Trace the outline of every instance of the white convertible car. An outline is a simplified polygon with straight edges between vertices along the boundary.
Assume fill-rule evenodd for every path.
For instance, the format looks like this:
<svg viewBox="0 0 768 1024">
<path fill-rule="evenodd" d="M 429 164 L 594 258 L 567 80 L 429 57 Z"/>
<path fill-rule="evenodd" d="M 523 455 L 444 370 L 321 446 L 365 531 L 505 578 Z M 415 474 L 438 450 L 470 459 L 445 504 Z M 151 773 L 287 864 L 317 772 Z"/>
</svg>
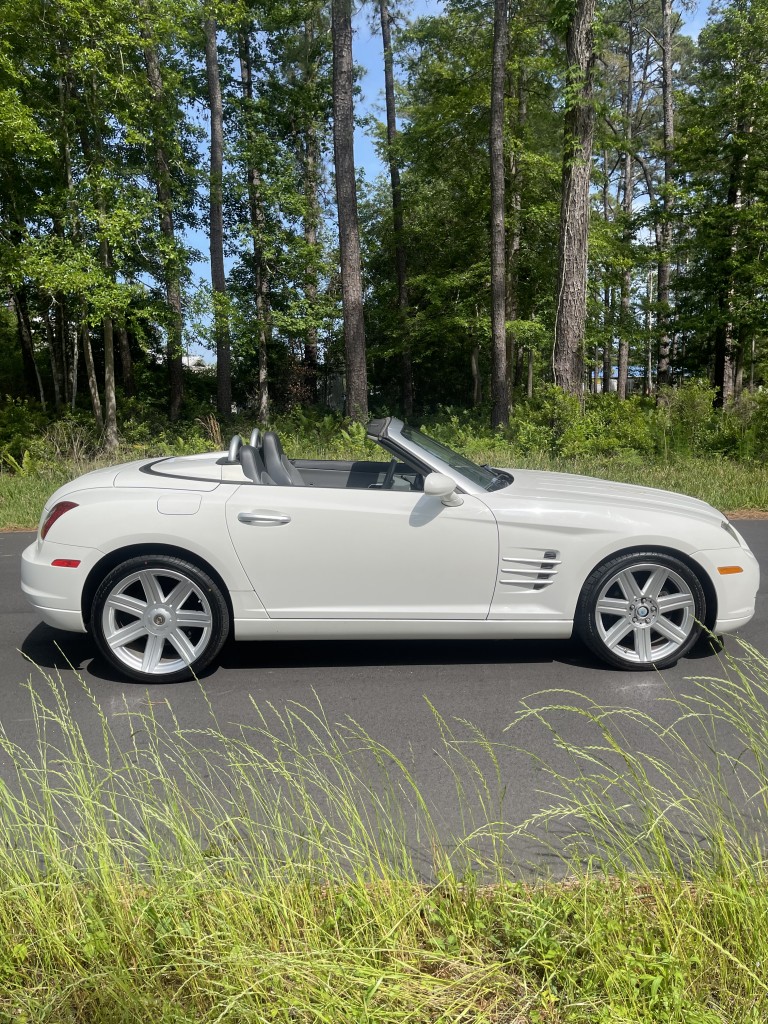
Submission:
<svg viewBox="0 0 768 1024">
<path fill-rule="evenodd" d="M 276 433 L 254 431 L 247 445 L 236 435 L 227 452 L 145 460 L 91 472 L 58 489 L 45 506 L 36 540 L 23 552 L 21 587 L 47 624 L 66 630 L 92 633 L 104 657 L 123 675 L 140 681 L 177 681 L 198 673 L 216 657 L 229 634 L 248 640 L 327 638 L 568 638 L 575 632 L 602 660 L 618 668 L 639 670 L 669 666 L 690 650 L 704 626 L 716 633 L 738 629 L 752 618 L 759 579 L 758 563 L 737 530 L 709 504 L 679 494 L 571 475 L 480 467 L 417 430 L 391 417 L 370 422 L 367 435 L 385 451 L 383 461 L 287 460 Z"/>
</svg>

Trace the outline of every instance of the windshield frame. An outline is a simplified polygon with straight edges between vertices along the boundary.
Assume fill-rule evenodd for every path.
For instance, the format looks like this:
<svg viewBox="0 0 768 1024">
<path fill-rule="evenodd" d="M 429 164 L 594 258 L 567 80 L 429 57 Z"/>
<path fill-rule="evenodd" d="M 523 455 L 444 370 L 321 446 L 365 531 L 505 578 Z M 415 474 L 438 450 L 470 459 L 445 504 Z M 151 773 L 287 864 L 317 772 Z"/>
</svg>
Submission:
<svg viewBox="0 0 768 1024">
<path fill-rule="evenodd" d="M 466 493 L 486 493 L 509 485 L 513 481 L 509 474 L 473 462 L 424 432 L 393 417 L 371 422 L 368 429 L 369 436 L 387 450 L 407 461 L 413 461 L 419 468 L 427 466 L 431 471 L 443 473 L 455 480 L 460 490 Z"/>
</svg>

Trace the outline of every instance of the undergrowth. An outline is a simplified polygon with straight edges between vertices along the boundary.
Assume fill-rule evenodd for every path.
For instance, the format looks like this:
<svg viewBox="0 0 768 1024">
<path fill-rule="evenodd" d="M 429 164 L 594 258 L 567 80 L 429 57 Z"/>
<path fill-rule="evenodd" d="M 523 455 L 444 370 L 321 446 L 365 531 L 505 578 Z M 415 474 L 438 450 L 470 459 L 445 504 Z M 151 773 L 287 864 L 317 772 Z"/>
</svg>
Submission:
<svg viewBox="0 0 768 1024">
<path fill-rule="evenodd" d="M 711 390 L 696 383 L 664 394 L 658 404 L 636 398 L 619 403 L 613 395 L 591 396 L 583 412 L 576 401 L 553 388 L 543 389 L 536 401 L 516 406 L 508 431 L 492 431 L 478 413 L 446 409 L 423 420 L 425 430 L 476 462 L 507 468 L 529 468 L 585 475 L 676 491 L 698 497 L 725 512 L 767 512 L 768 504 L 768 394 L 746 395 L 722 414 L 711 411 Z M 0 424 L 0 529 L 35 527 L 48 494 L 68 480 L 97 467 L 149 457 L 165 457 L 225 449 L 233 432 L 248 438 L 256 422 L 246 415 L 224 425 L 212 413 L 178 425 L 130 418 L 123 423 L 119 449 L 106 453 L 89 422 L 69 416 L 46 426 L 35 419 L 26 405 L 15 403 Z M 278 431 L 289 458 L 379 460 L 383 450 L 365 438 L 365 427 L 328 412 L 297 408 L 268 425 Z M 2 443 L 2 435 L 15 424 L 11 442 Z M 38 433 L 26 434 L 34 420 Z"/>
</svg>

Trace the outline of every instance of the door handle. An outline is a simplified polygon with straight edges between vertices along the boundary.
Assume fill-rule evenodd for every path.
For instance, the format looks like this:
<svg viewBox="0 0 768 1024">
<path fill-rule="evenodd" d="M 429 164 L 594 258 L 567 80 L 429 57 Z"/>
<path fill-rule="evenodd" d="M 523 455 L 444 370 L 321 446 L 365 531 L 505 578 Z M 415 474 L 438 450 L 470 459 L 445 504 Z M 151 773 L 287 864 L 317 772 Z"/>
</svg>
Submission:
<svg viewBox="0 0 768 1024">
<path fill-rule="evenodd" d="M 273 512 L 240 512 L 237 517 L 239 522 L 249 525 L 259 525 L 266 526 L 285 525 L 290 523 L 291 519 L 290 515 Z"/>
</svg>

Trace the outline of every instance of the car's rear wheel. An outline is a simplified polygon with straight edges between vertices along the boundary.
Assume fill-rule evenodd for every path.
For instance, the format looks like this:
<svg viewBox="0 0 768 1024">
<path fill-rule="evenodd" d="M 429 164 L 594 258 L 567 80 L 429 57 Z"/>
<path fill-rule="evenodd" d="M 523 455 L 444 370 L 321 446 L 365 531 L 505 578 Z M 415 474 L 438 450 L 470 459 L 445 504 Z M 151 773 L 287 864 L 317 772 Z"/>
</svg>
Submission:
<svg viewBox="0 0 768 1024">
<path fill-rule="evenodd" d="M 706 602 L 704 592 L 698 577 L 682 560 L 663 552 L 650 550 L 616 556 L 601 563 L 585 582 L 578 607 L 576 623 L 578 633 L 594 653 L 611 665 L 630 670 L 661 669 L 673 665 L 694 646 L 701 633 L 701 624 L 706 616 Z"/>
<path fill-rule="evenodd" d="M 145 682 L 176 682 L 199 674 L 219 652 L 225 641 L 229 630 L 229 615 L 226 602 L 218 586 L 206 573 L 182 559 L 164 555 L 131 558 L 112 570 L 101 583 L 94 597 L 91 620 L 95 640 L 106 659 L 125 676 Z"/>
</svg>

